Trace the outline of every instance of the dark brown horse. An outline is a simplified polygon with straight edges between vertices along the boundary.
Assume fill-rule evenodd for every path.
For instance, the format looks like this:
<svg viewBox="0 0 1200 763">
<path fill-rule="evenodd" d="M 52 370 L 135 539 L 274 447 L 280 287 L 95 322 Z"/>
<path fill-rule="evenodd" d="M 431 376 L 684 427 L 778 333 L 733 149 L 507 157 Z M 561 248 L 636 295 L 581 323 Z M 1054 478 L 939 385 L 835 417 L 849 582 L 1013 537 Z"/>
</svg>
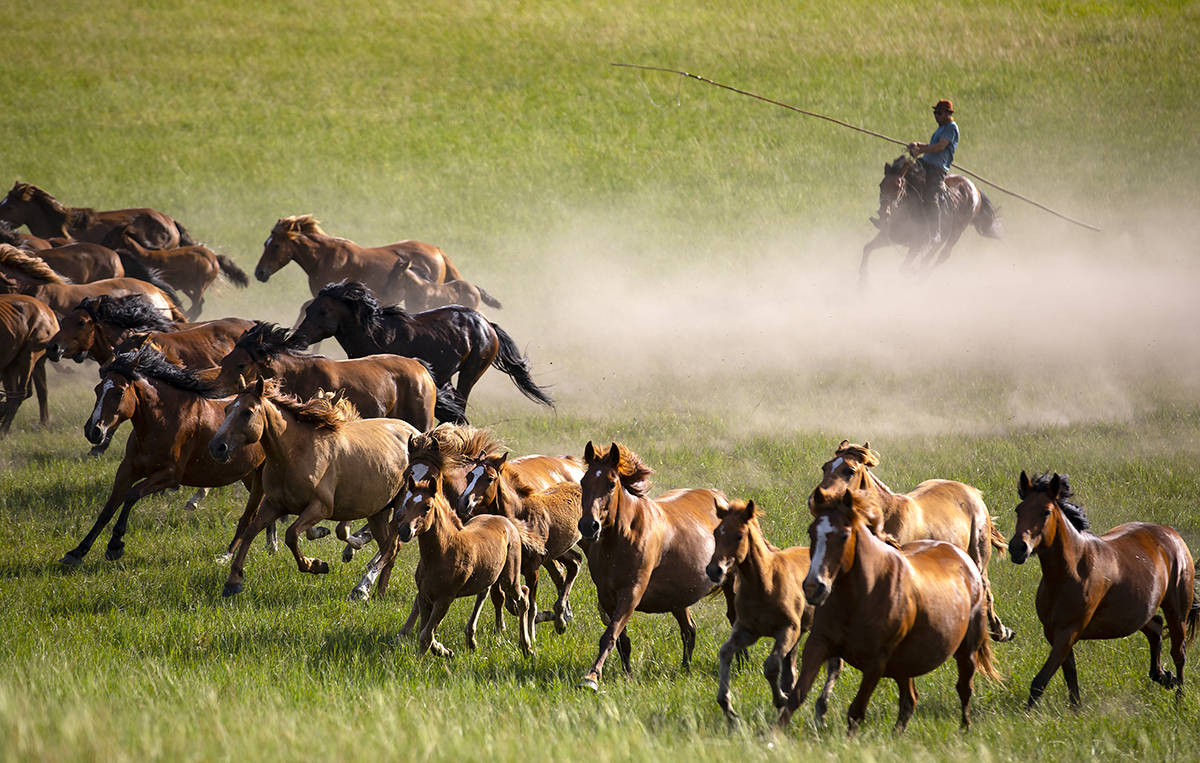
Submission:
<svg viewBox="0 0 1200 763">
<path fill-rule="evenodd" d="M 1013 639 L 1016 633 L 1003 624 L 995 610 L 988 572 L 992 549 L 1005 550 L 1004 538 L 996 528 L 978 489 L 960 482 L 940 479 L 925 480 L 907 494 L 895 494 L 869 469 L 880 464 L 880 456 L 866 444 L 859 445 L 843 440 L 836 449 L 833 457 L 822 466 L 823 477 L 818 489 L 834 493 L 845 490 L 853 477 L 860 471 L 866 474 L 866 489 L 875 496 L 868 509 L 879 512 L 869 517 L 868 527 L 880 537 L 900 544 L 923 539 L 941 540 L 952 543 L 966 552 L 979 568 L 987 595 L 989 628 L 993 639 L 1001 642 Z"/>
<path fill-rule="evenodd" d="M 908 251 L 901 267 L 905 269 L 911 268 L 917 255 L 927 251 L 923 264 L 926 271 L 945 261 L 968 226 L 972 224 L 981 235 L 991 238 L 1001 238 L 1000 219 L 990 200 L 964 175 L 950 174 L 945 177 L 946 195 L 942 220 L 942 238 L 940 243 L 933 242 L 921 194 L 924 187 L 923 164 L 903 154 L 884 168 L 885 173 L 880 185 L 880 207 L 875 222 L 881 231 L 864 246 L 859 275 L 861 286 L 866 283 L 868 276 L 868 257 L 873 250 L 890 245 L 907 247 Z"/>
<path fill-rule="evenodd" d="M 49 240 L 27 233 L 18 232 L 10 222 L 0 219 L 0 243 L 6 244 L 34 252 L 49 249 L 57 245 L 63 245 L 71 241 L 68 239 L 56 239 L 53 243 Z"/>
<path fill-rule="evenodd" d="M 442 282 L 431 281 L 419 274 L 412 261 L 408 260 L 397 264 L 389 280 L 389 293 L 399 293 L 401 297 L 395 301 L 403 303 L 406 309 L 412 312 L 422 311 L 448 305 L 460 305 L 476 310 L 481 303 L 500 309 L 501 303 L 481 288 L 464 280 L 449 280 Z"/>
<path fill-rule="evenodd" d="M 37 256 L 61 275 L 75 283 L 85 283 L 104 279 L 125 277 L 126 273 L 120 258 L 116 252 L 101 244 L 85 243 L 73 243 L 37 251 Z"/>
<path fill-rule="evenodd" d="M 798 680 L 777 721 L 782 727 L 805 699 L 822 664 L 839 657 L 862 672 L 862 682 L 847 714 L 849 729 L 853 733 L 864 718 L 871 695 L 882 678 L 893 678 L 899 690 L 899 709 L 895 731 L 904 731 L 918 701 L 913 677 L 930 672 L 953 656 L 956 662 L 962 727 L 969 727 L 974 674 L 978 671 L 997 680 L 987 629 L 986 594 L 977 566 L 959 547 L 940 541 L 920 540 L 896 548 L 875 535 L 868 526 L 877 511 L 877 495 L 869 490 L 869 475 L 860 470 L 847 489 L 831 493 L 817 488 L 811 507 L 814 520 L 809 527 L 811 562 L 803 587 L 807 601 L 815 607 L 813 625 L 803 649 Z"/>
<path fill-rule="evenodd" d="M 651 471 L 633 452 L 614 442 L 608 450 L 598 449 L 589 441 L 584 452 L 585 473 L 581 479 L 582 512 L 578 527 L 584 541 L 590 575 L 596 586 L 598 604 L 607 627 L 600 640 L 597 658 L 578 686 L 598 690 L 604 662 L 616 646 L 626 673 L 631 673 L 631 645 L 626 627 L 635 610 L 650 613 L 671 613 L 678 622 L 683 649 L 682 666 L 689 668 L 697 630 L 689 608 L 718 588 L 706 575 L 706 566 L 713 554 L 713 531 L 719 522 L 714 507 L 726 500 L 720 492 L 708 489 L 671 491 L 653 500 L 647 496 Z M 732 582 L 726 582 L 728 617 L 733 622 Z"/>
<path fill-rule="evenodd" d="M 47 395 L 45 369 L 46 349 L 59 326 L 52 310 L 37 299 L 22 295 L 0 294 L 0 379 L 3 383 L 3 406 L 0 410 L 0 435 L 7 433 L 22 402 L 36 391 L 38 399 L 40 421 L 43 426 L 48 422 Z"/>
<path fill-rule="evenodd" d="M 1072 706 L 1081 704 L 1073 648 L 1078 640 L 1122 638 L 1141 630 L 1150 644 L 1150 679 L 1183 695 L 1185 653 L 1195 637 L 1200 619 L 1200 600 L 1195 595 L 1195 570 L 1191 553 L 1179 534 L 1170 527 L 1142 522 L 1124 523 L 1100 537 L 1092 533 L 1084 510 L 1070 501 L 1073 495 L 1066 476 L 1044 474 L 1031 481 L 1023 470 L 1018 483 L 1017 526 L 1008 548 L 1013 561 L 1020 565 L 1031 555 L 1036 555 L 1043 571 L 1036 598 L 1036 609 L 1052 651 L 1031 684 L 1027 707 L 1034 706 L 1061 665 Z M 1162 668 L 1160 660 L 1164 618 L 1170 637 L 1175 676 Z"/>
<path fill-rule="evenodd" d="M 439 284 L 448 280 L 461 280 L 461 275 L 442 250 L 430 244 L 407 240 L 379 247 L 367 248 L 348 240 L 327 235 L 312 214 L 279 219 L 265 243 L 263 253 L 253 273 L 259 281 L 266 282 L 270 276 L 291 261 L 296 262 L 307 275 L 311 293 L 315 296 L 327 284 L 345 280 L 357 281 L 367 285 L 389 303 L 399 302 L 402 296 L 393 289 L 390 279 L 398 262 L 411 262 L 415 270 L 422 278 Z"/>
<path fill-rule="evenodd" d="M 99 211 L 89 208 L 66 207 L 45 191 L 31 184 L 17 182 L 4 199 L 0 200 L 0 218 L 17 227 L 24 225 L 36 236 L 47 239 L 59 237 L 100 244 L 114 228 L 124 225 L 145 246 L 156 248 L 172 248 L 196 243 L 181 224 L 164 214 L 152 209 L 142 208 Z"/>
<path fill-rule="evenodd" d="M 465 407 L 471 389 L 490 365 L 506 373 L 525 397 L 552 408 L 554 403 L 545 390 L 533 382 L 528 361 L 505 331 L 474 310 L 459 306 L 449 306 L 414 314 L 395 306 L 383 307 L 361 282 L 343 282 L 325 286 L 305 308 L 293 333 L 296 344 L 306 346 L 329 337 L 335 337 L 349 357 L 357 357 L 384 352 L 414 357 L 427 362 L 438 388 L 450 384 L 452 375 L 458 374 L 455 389 Z"/>
<path fill-rule="evenodd" d="M 63 565 L 78 566 L 119 506 L 123 506 L 104 556 L 111 561 L 120 558 L 125 550 L 123 539 L 132 505 L 146 495 L 183 486 L 211 488 L 241 481 L 251 492 L 242 521 L 246 523 L 259 504 L 261 494 L 258 470 L 264 459 L 262 447 L 253 444 L 237 450 L 223 463 L 210 458 L 207 445 L 223 419 L 224 401 L 210 399 L 211 388 L 186 370 L 173 365 L 152 349 L 119 355 L 101 369 L 94 410 L 83 428 L 89 442 L 103 443 L 120 421 L 131 420 L 133 428 L 109 496 L 96 521 L 83 540 L 60 560 Z"/>
</svg>

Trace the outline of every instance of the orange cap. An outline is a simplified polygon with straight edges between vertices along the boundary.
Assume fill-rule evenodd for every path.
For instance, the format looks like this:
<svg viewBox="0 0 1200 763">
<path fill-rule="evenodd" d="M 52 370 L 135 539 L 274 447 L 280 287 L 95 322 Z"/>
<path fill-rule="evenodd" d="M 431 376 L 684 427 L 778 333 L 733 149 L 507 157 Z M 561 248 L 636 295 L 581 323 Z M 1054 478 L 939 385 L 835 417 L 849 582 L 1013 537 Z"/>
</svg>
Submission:
<svg viewBox="0 0 1200 763">
<path fill-rule="evenodd" d="M 945 111 L 952 114 L 953 112 L 953 105 L 951 101 L 947 99 L 941 99 L 933 107 L 934 112 Z"/>
</svg>

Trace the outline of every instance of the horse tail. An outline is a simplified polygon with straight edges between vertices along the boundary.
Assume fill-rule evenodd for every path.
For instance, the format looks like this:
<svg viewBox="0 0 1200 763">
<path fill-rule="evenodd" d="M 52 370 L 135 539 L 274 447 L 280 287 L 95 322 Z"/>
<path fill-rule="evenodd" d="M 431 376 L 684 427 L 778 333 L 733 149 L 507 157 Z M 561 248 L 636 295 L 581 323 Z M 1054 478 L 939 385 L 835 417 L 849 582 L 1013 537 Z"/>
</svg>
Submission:
<svg viewBox="0 0 1200 763">
<path fill-rule="evenodd" d="M 468 424 L 465 409 L 465 404 L 461 401 L 457 392 L 449 385 L 443 385 L 436 393 L 434 412 L 435 418 L 441 423 Z"/>
<path fill-rule="evenodd" d="M 475 286 L 480 295 L 481 300 L 487 305 L 498 309 L 502 308 L 501 302 L 491 295 L 481 287 L 475 284 Z"/>
<path fill-rule="evenodd" d="M 1192 603 L 1187 615 L 1186 619 L 1184 641 L 1184 650 L 1187 651 L 1191 646 L 1195 639 L 1200 628 L 1200 592 L 1194 588 Z"/>
<path fill-rule="evenodd" d="M 500 347 L 496 357 L 492 365 L 509 376 L 524 395 L 535 402 L 554 408 L 554 404 L 552 399 L 545 390 L 534 383 L 531 377 L 528 359 L 521 354 L 514 341 L 501 327 L 494 323 L 489 323 L 496 333 Z"/>
<path fill-rule="evenodd" d="M 200 244 L 180 222 L 174 221 L 179 235 L 180 246 L 194 246 Z"/>
<path fill-rule="evenodd" d="M 165 281 L 160 271 L 149 266 L 125 249 L 117 249 L 116 251 L 124 269 L 126 276 L 150 283 L 165 293 L 171 302 L 177 306 L 181 304 L 179 296 L 174 287 Z"/>
<path fill-rule="evenodd" d="M 540 556 L 544 556 L 546 552 L 545 547 L 545 539 L 534 533 L 530 528 L 527 522 L 520 520 L 510 520 L 517 531 L 522 551 L 522 556 L 528 556 L 533 555 Z"/>
<path fill-rule="evenodd" d="M 220 270 L 225 277 L 238 288 L 245 288 L 249 286 L 249 279 L 247 275 L 232 259 L 225 255 L 214 253 L 216 257 Z"/>
<path fill-rule="evenodd" d="M 976 650 L 976 670 L 996 682 L 1003 682 L 1003 678 L 996 665 L 991 641 L 986 624 L 986 615 L 980 615 L 984 627 L 980 627 L 979 644 Z"/>
<path fill-rule="evenodd" d="M 1003 535 L 996 526 L 997 517 L 993 516 L 989 516 L 988 526 L 991 545 L 999 551 L 1006 552 L 1008 548 L 1008 544 Z"/>
<path fill-rule="evenodd" d="M 986 237 L 998 239 L 1002 238 L 1002 228 L 998 210 L 986 195 L 980 192 L 980 209 L 973 222 L 976 229 L 980 234 Z"/>
</svg>

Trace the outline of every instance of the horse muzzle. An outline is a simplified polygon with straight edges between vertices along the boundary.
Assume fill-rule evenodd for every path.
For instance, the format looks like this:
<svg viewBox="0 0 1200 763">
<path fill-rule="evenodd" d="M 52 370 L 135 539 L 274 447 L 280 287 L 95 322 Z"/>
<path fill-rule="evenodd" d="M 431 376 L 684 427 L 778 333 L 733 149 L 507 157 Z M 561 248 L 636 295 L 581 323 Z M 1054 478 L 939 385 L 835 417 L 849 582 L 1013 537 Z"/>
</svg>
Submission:
<svg viewBox="0 0 1200 763">
<path fill-rule="evenodd" d="M 56 343 L 52 343 L 46 347 L 45 355 L 51 362 L 58 362 L 65 356 L 65 349 Z"/>
<path fill-rule="evenodd" d="M 717 562 L 711 562 L 706 566 L 705 571 L 708 578 L 715 584 L 721 584 L 724 580 L 727 571 L 725 565 Z"/>
<path fill-rule="evenodd" d="M 267 282 L 271 274 L 272 273 L 261 267 L 257 267 L 254 271 L 255 278 L 259 281 L 264 283 Z"/>
<path fill-rule="evenodd" d="M 596 541 L 599 537 L 601 530 L 601 526 L 599 522 L 594 519 L 585 517 L 580 520 L 578 524 L 578 529 L 583 540 L 590 542 Z"/>
<path fill-rule="evenodd" d="M 413 538 L 413 529 L 411 523 L 407 523 L 398 526 L 396 529 L 397 535 L 401 542 L 407 543 Z"/>
<path fill-rule="evenodd" d="M 215 438 L 210 441 L 208 449 L 209 453 L 213 460 L 222 463 L 227 463 L 232 457 L 233 449 L 227 441 Z"/>
<path fill-rule="evenodd" d="M 809 578 L 806 578 L 803 585 L 803 589 L 805 597 L 809 604 L 815 607 L 820 606 L 827 600 L 831 592 L 831 588 L 826 582 Z"/>
<path fill-rule="evenodd" d="M 97 423 L 89 422 L 84 425 L 84 432 L 86 440 L 94 445 L 99 445 L 105 442 L 107 432 L 107 428 Z"/>
<path fill-rule="evenodd" d="M 1008 548 L 1011 560 L 1016 564 L 1023 564 L 1027 559 L 1029 555 L 1029 549 L 1026 543 L 1015 538 L 1009 541 Z"/>
</svg>

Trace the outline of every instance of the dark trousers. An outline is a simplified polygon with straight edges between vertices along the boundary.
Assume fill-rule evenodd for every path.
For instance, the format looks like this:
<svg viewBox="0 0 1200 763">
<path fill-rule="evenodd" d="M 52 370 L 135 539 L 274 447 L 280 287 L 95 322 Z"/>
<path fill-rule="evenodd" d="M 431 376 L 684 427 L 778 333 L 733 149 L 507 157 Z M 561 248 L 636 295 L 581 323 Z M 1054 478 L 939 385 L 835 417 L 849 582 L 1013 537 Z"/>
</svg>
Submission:
<svg viewBox="0 0 1200 763">
<path fill-rule="evenodd" d="M 947 173 L 946 169 L 922 162 L 925 175 L 925 186 L 923 190 L 923 200 L 926 217 L 930 230 L 930 236 L 935 239 L 940 238 L 941 232 L 942 202 L 945 191 L 944 179 Z"/>
</svg>

